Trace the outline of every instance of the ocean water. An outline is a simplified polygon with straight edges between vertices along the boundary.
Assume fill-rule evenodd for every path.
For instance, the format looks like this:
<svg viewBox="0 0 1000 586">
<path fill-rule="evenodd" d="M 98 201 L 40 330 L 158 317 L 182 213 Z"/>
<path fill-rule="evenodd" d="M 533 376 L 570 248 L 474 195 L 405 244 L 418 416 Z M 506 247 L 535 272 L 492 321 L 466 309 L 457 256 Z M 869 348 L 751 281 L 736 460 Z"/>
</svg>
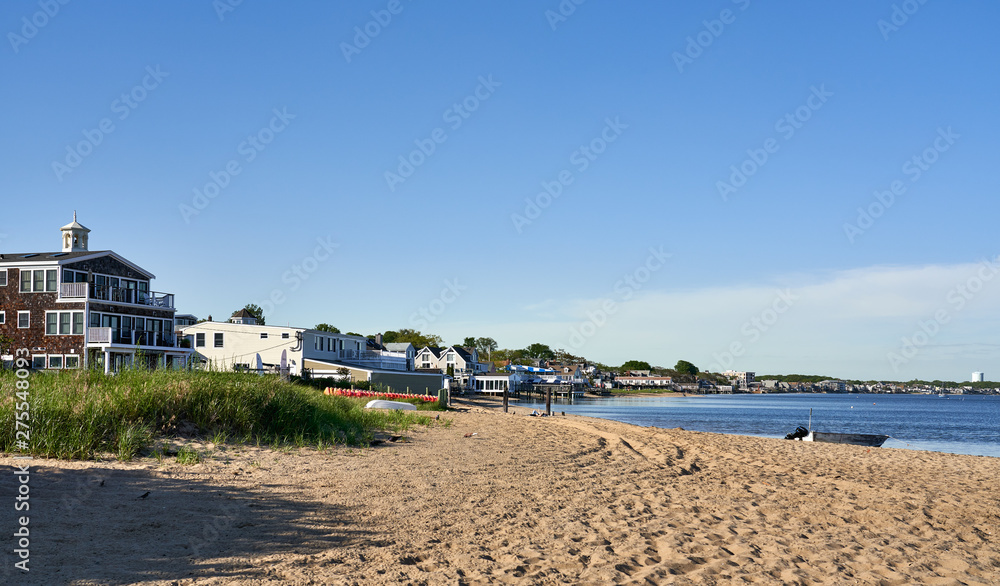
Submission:
<svg viewBox="0 0 1000 586">
<path fill-rule="evenodd" d="M 781 394 L 737 395 L 679 396 L 623 396 L 553 401 L 553 411 L 609 419 L 637 425 L 731 434 L 779 438 L 801 426 L 808 426 L 810 409 L 812 409 L 812 428 L 817 431 L 883 434 L 891 436 L 882 447 L 936 451 L 950 453 L 1000 457 L 1000 396 L 968 395 L 907 395 L 857 394 Z M 516 408 L 544 409 L 544 402 L 534 398 L 510 402 Z"/>
</svg>

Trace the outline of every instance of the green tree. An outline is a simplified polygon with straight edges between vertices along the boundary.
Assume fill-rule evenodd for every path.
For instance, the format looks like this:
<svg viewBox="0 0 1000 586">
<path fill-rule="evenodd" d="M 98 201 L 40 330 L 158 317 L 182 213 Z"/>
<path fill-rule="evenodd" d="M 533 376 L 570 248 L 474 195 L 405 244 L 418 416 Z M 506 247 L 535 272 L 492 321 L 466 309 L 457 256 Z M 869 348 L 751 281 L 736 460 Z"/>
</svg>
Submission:
<svg viewBox="0 0 1000 586">
<path fill-rule="evenodd" d="M 476 337 L 465 337 L 461 345 L 461 346 L 471 348 L 476 348 Z"/>
<path fill-rule="evenodd" d="M 683 360 L 679 360 L 675 365 L 674 370 L 681 374 L 696 375 L 699 373 L 699 369 L 693 364 L 687 361 Z"/>
<path fill-rule="evenodd" d="M 255 304 L 251 303 L 246 305 L 243 309 L 249 312 L 256 320 L 258 325 L 265 325 L 265 317 L 262 308 Z"/>
<path fill-rule="evenodd" d="M 524 354 L 531 358 L 545 360 L 551 360 L 555 358 L 555 354 L 548 345 L 537 343 L 533 343 L 524 349 Z"/>
<path fill-rule="evenodd" d="M 383 333 L 383 343 L 410 343 L 417 349 L 427 346 L 443 346 L 443 341 L 441 337 L 433 334 L 423 334 L 416 330 L 407 328 L 403 328 L 397 331 L 387 331 Z"/>
<path fill-rule="evenodd" d="M 313 329 L 320 331 L 338 334 L 342 333 L 338 328 L 326 323 L 321 323 L 316 325 Z"/>
<path fill-rule="evenodd" d="M 475 339 L 475 347 L 481 356 L 485 353 L 490 361 L 492 359 L 492 353 L 497 350 L 498 346 L 497 342 L 493 339 L 489 337 L 480 337 Z"/>
<path fill-rule="evenodd" d="M 629 360 L 623 364 L 620 368 L 620 370 L 625 371 L 648 371 L 653 369 L 648 362 L 636 360 Z"/>
</svg>

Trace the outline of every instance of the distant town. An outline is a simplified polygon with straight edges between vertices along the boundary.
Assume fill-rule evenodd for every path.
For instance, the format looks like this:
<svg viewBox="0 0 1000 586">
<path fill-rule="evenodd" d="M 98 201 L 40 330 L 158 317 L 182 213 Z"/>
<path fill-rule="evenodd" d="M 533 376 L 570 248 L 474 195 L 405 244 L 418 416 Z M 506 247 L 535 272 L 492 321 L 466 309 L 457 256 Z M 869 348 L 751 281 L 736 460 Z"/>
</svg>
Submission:
<svg viewBox="0 0 1000 586">
<path fill-rule="evenodd" d="M 326 322 L 312 326 L 268 326 L 262 308 L 250 302 L 221 320 L 180 313 L 173 294 L 152 290 L 153 273 L 111 250 L 90 250 L 90 230 L 78 222 L 74 211 L 73 221 L 60 229 L 60 248 L 49 252 L 0 253 L 0 359 L 5 368 L 14 365 L 14 347 L 29 355 L 32 369 L 47 371 L 87 368 L 113 373 L 125 368 L 200 369 L 265 373 L 370 385 L 399 392 L 436 393 L 439 389 L 486 394 L 550 393 L 559 396 L 603 395 L 638 392 L 669 392 L 699 394 L 759 393 L 873 393 L 1000 394 L 1000 383 L 985 381 L 984 372 L 974 372 L 969 383 L 942 381 L 858 381 L 811 375 L 758 375 L 749 371 L 703 372 L 691 362 L 679 360 L 673 368 L 654 366 L 640 359 L 611 367 L 538 342 L 521 349 L 503 349 L 490 337 L 465 337 L 460 343 L 445 344 L 441 337 L 406 328 L 369 335 L 346 332 Z"/>
</svg>

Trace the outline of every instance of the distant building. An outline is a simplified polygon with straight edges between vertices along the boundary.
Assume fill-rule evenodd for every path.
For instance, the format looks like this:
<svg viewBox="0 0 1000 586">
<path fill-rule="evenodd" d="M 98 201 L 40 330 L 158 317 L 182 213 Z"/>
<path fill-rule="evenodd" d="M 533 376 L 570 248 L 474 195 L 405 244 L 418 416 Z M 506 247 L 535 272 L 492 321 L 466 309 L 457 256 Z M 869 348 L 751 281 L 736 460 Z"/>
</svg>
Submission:
<svg viewBox="0 0 1000 586">
<path fill-rule="evenodd" d="M 669 387 L 672 383 L 672 378 L 659 376 L 645 376 L 627 375 L 616 377 L 615 382 L 621 386 L 636 387 Z"/>
<path fill-rule="evenodd" d="M 984 372 L 972 372 L 971 382 L 984 382 L 985 378 Z"/>
<path fill-rule="evenodd" d="M 721 374 L 731 379 L 735 379 L 739 387 L 745 388 L 755 381 L 755 372 L 745 371 L 747 372 L 728 370 Z"/>
</svg>

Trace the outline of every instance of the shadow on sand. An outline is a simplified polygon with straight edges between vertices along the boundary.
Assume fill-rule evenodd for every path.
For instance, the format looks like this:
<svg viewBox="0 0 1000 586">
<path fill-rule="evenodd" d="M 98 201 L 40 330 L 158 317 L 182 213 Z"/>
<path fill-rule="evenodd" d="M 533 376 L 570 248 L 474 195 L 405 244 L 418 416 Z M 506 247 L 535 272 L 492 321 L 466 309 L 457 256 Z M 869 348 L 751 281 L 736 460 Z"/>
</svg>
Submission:
<svg viewBox="0 0 1000 586">
<path fill-rule="evenodd" d="M 172 477 L 169 470 L 119 469 L 97 466 L 84 469 L 57 469 L 41 465 L 30 469 L 29 511 L 14 511 L 19 484 L 9 460 L 0 478 L 0 502 L 2 506 L 2 564 L 0 582 L 7 584 L 118 584 L 214 577 L 235 581 L 274 578 L 274 570 L 259 560 L 276 555 L 288 555 L 308 561 L 308 557 L 333 548 L 377 542 L 378 537 L 358 528 L 357 516 L 345 507 L 298 499 L 294 490 L 264 498 L 252 487 L 222 486 L 196 480 Z M 30 517 L 30 571 L 26 574 L 14 568 L 17 524 L 20 516 Z"/>
</svg>

